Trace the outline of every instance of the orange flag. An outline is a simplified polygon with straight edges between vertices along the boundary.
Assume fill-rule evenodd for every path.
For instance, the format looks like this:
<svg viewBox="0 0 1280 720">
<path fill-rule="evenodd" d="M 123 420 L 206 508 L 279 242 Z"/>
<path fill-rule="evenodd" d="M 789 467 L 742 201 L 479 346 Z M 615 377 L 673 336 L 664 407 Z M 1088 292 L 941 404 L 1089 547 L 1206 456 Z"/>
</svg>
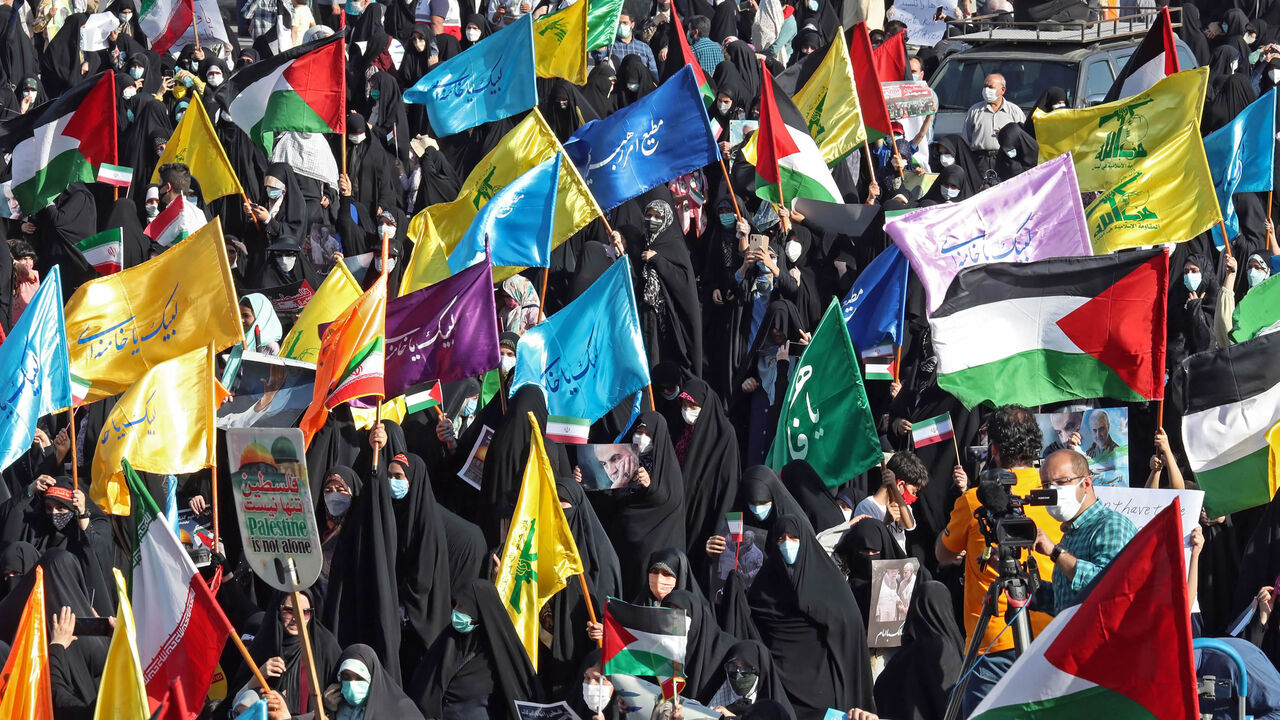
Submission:
<svg viewBox="0 0 1280 720">
<path fill-rule="evenodd" d="M 307 445 L 325 423 L 329 409 L 358 397 L 375 396 L 380 400 L 385 396 L 384 381 L 385 329 L 387 297 L 387 278 L 385 273 L 323 332 L 313 391 L 313 398 L 300 423 Z"/>
<path fill-rule="evenodd" d="M 44 616 L 45 604 L 43 569 L 37 565 L 34 585 L 23 611 L 8 659 L 0 676 L 0 718 L 7 720 L 52 720 L 53 714 L 48 657 L 48 641 Z"/>
</svg>

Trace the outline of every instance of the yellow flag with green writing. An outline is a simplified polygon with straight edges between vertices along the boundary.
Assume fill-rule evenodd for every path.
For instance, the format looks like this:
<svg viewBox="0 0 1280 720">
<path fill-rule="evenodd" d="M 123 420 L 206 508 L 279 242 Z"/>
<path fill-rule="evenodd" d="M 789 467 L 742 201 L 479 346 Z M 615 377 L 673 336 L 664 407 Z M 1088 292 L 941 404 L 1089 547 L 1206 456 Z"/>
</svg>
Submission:
<svg viewBox="0 0 1280 720">
<path fill-rule="evenodd" d="M 280 356 L 313 363 L 318 361 L 321 343 L 318 331 L 319 325 L 333 321 L 361 296 L 364 291 L 343 262 L 335 264 L 312 298 L 307 302 L 290 331 L 281 342 Z"/>
<path fill-rule="evenodd" d="M 812 76 L 793 97 L 793 102 L 807 122 L 809 133 L 818 145 L 826 164 L 832 165 L 867 140 L 844 32 L 841 30 Z"/>
<path fill-rule="evenodd" d="M 1106 254 L 1120 249 L 1189 240 L 1221 222 L 1221 214 L 1198 126 L 1188 125 L 1183 131 L 1148 154 L 1115 186 L 1103 193 L 1086 208 L 1086 218 L 1095 254 Z"/>
<path fill-rule="evenodd" d="M 447 256 L 456 246 L 479 211 L 497 192 L 536 165 L 564 150 L 538 109 L 534 108 L 477 165 L 467 177 L 454 201 L 430 206 L 423 211 L 429 215 Z M 556 247 L 594 219 L 603 215 L 600 207 L 576 168 L 570 163 L 562 163 L 557 193 L 556 213 L 552 229 L 552 246 Z M 427 224 L 416 219 L 410 223 L 409 236 L 415 243 L 415 255 Z M 494 281 L 499 282 L 523 268 L 500 267 L 494 269 Z"/>
<path fill-rule="evenodd" d="M 545 78 L 556 77 L 563 78 L 577 85 L 585 84 L 587 76 L 588 2 L 576 2 L 568 7 L 542 17 L 534 22 L 534 50 L 537 76 Z"/>
<path fill-rule="evenodd" d="M 1041 163 L 1068 152 L 1072 154 L 1080 191 L 1108 191 L 1131 179 L 1132 175 L 1160 154 L 1164 145 L 1179 138 L 1189 126 L 1198 133 L 1208 76 L 1208 68 L 1202 67 L 1167 76 L 1142 93 L 1114 102 L 1076 110 L 1059 110 L 1048 113 L 1038 110 L 1033 115 Z"/>
<path fill-rule="evenodd" d="M 159 183 L 159 168 L 168 163 L 185 163 L 198 182 L 200 191 L 205 202 L 229 195 L 243 195 L 243 189 L 216 135 L 202 103 L 193 102 L 177 125 L 156 165 L 149 182 Z"/>
<path fill-rule="evenodd" d="M 542 432 L 532 412 L 528 414 L 531 430 L 531 446 L 517 503 L 503 550 L 495 582 L 498 593 L 536 671 L 537 665 L 541 608 L 557 592 L 565 587 L 569 578 L 583 572 L 582 560 L 557 495 L 554 475 L 545 449 Z"/>
</svg>

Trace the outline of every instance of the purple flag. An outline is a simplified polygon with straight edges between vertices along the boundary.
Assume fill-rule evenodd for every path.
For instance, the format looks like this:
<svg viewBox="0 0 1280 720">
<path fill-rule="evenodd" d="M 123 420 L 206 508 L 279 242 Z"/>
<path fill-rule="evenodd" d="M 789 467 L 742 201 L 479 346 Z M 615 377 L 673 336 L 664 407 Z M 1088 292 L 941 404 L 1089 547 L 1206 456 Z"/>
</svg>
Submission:
<svg viewBox="0 0 1280 720">
<path fill-rule="evenodd" d="M 391 301 L 387 304 L 385 375 L 387 397 L 393 397 L 418 384 L 429 381 L 452 382 L 486 372 L 499 366 L 499 349 L 491 264 L 485 260 L 437 283 Z"/>
<path fill-rule="evenodd" d="M 993 262 L 1026 262 L 1055 257 L 1092 256 L 1092 248 L 1072 160 L 1068 152 L 961 202 L 936 205 L 908 212 L 887 221 L 884 230 L 908 258 L 926 291 L 928 312 L 932 313 L 941 303 L 952 280 L 962 268 Z"/>
</svg>

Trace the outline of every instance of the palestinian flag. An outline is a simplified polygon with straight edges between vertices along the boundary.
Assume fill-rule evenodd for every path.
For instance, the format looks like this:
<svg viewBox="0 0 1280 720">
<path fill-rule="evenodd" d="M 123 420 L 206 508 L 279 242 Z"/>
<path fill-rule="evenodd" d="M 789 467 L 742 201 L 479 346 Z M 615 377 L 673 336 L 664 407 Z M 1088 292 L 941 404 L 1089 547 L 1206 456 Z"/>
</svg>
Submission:
<svg viewBox="0 0 1280 720">
<path fill-rule="evenodd" d="M 344 109 L 346 92 L 345 30 L 340 30 L 332 36 L 298 46 L 240 69 L 227 79 L 226 96 L 232 99 L 227 113 L 254 141 L 269 151 L 270 145 L 267 134 L 276 131 L 294 131 L 345 134 L 346 120 Z"/>
<path fill-rule="evenodd" d="M 418 392 L 405 395 L 406 412 L 410 414 L 442 405 L 442 392 L 440 382 L 436 381 L 428 387 Z"/>
<path fill-rule="evenodd" d="M 1162 398 L 1165 376 L 1166 317 L 1168 257 L 1162 249 L 1089 257 L 1057 258 L 1025 263 L 995 263 L 966 268 L 954 278 L 943 301 L 929 320 L 939 364 L 937 384 L 971 408 L 985 401 L 996 405 L 1015 403 L 1031 406 L 1064 400 L 1101 397 L 1135 401 Z"/>
<path fill-rule="evenodd" d="M 151 48 L 158 53 L 167 53 L 182 37 L 186 31 L 192 27 L 195 14 L 193 0 L 143 0 L 139 14 L 139 24 L 146 36 L 151 39 Z"/>
<path fill-rule="evenodd" d="M 866 22 L 858 22 L 850 32 L 849 53 L 864 124 L 869 142 L 892 136 L 891 123 L 876 67 L 875 54 L 872 48 Z"/>
<path fill-rule="evenodd" d="M 880 82 L 899 82 L 912 79 L 908 72 L 908 66 L 904 32 L 898 32 L 886 40 L 880 45 L 872 50 L 873 63 L 876 75 Z"/>
<path fill-rule="evenodd" d="M 133 542 L 131 596 L 135 617 L 147 619 L 137 626 L 137 652 L 142 668 L 150 710 L 154 712 L 164 699 L 175 680 L 182 678 L 186 705 L 191 708 L 202 708 L 221 652 L 233 629 L 188 555 L 139 477 L 125 459 L 121 466 L 131 494 L 137 501 L 132 504 Z"/>
<path fill-rule="evenodd" d="M 1102 103 L 1109 103 L 1144 92 L 1165 77 L 1180 71 L 1169 10 L 1165 7 L 1161 9 L 1155 21 L 1139 46 L 1129 58 L 1124 67 L 1117 76 Z"/>
<path fill-rule="evenodd" d="M 688 620 L 683 610 L 677 608 L 643 607 L 629 604 L 613 598 L 608 598 L 604 619 L 603 658 L 603 672 L 610 675 L 617 673 L 629 675 L 663 677 L 682 676 L 686 650 Z"/>
<path fill-rule="evenodd" d="M 715 101 L 715 94 L 711 89 L 703 69 L 692 52 L 684 29 L 674 3 L 672 3 L 671 12 L 672 22 L 681 52 L 681 56 L 685 65 L 692 67 L 699 92 L 703 99 L 708 110 Z"/>
<path fill-rule="evenodd" d="M 887 343 L 872 348 L 861 353 L 864 363 L 864 380 L 894 380 L 896 375 L 895 348 L 893 344 Z"/>
<path fill-rule="evenodd" d="M 180 195 L 174 200 L 153 220 L 145 228 L 144 233 L 147 237 L 164 247 L 170 247 L 194 233 L 206 224 L 208 220 L 203 211 L 184 196 Z"/>
<path fill-rule="evenodd" d="M 1235 342 L 1242 342 L 1260 335 L 1280 330 L 1280 276 L 1273 276 L 1252 289 L 1239 301 L 1234 312 L 1232 321 L 1231 340 Z"/>
<path fill-rule="evenodd" d="M 801 197 L 830 202 L 840 202 L 842 197 L 818 147 L 808 132 L 808 124 L 789 97 L 776 87 L 776 82 L 761 61 L 763 76 L 769 81 L 762 84 L 761 97 L 761 109 L 756 148 L 756 195 L 762 199 L 781 204 Z"/>
<path fill-rule="evenodd" d="M 100 275 L 105 276 L 122 270 L 123 251 L 122 228 L 111 228 L 78 242 L 75 246 Z"/>
<path fill-rule="evenodd" d="M 1259 336 L 1242 343 L 1194 354 L 1186 359 L 1175 375 L 1175 386 L 1182 400 L 1182 436 L 1188 461 L 1199 487 L 1205 492 L 1204 505 L 1211 518 L 1268 503 L 1274 494 L 1268 478 L 1269 448 L 1266 434 L 1280 419 L 1280 334 L 1272 333 Z"/>
<path fill-rule="evenodd" d="M 12 191 L 24 212 L 33 214 L 42 209 L 74 182 L 94 183 L 100 165 L 117 163 L 116 100 L 114 73 L 107 72 L 94 79 L 82 82 L 58 98 L 6 123 L 0 134 L 0 147 L 12 148 Z"/>
<path fill-rule="evenodd" d="M 950 439 L 955 435 L 949 412 L 912 424 L 911 430 L 913 445 L 916 449 L 932 444 Z"/>
<path fill-rule="evenodd" d="M 1105 570 L 1081 604 L 1063 610 L 1039 635 L 971 715 L 974 720 L 1009 720 L 1032 717 L 1045 720 L 1084 718 L 1200 718 L 1183 554 L 1180 500 L 1176 499 L 1136 534 Z"/>
<path fill-rule="evenodd" d="M 565 416 L 549 415 L 547 421 L 547 429 L 545 435 L 548 440 L 569 444 L 587 444 L 588 436 L 591 423 L 588 419 Z"/>
</svg>

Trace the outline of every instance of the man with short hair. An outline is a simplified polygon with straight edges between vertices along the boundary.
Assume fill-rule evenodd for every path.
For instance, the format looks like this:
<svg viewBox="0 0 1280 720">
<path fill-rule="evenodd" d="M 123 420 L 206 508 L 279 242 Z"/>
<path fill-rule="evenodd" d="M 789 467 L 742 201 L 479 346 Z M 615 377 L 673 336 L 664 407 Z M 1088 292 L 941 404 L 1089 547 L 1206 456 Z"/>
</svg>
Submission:
<svg viewBox="0 0 1280 720">
<path fill-rule="evenodd" d="M 607 48 L 593 51 L 592 57 L 597 64 L 611 57 L 616 71 L 620 68 L 622 60 L 629 55 L 639 55 L 656 80 L 658 73 L 655 58 L 651 49 L 647 43 L 637 40 L 634 36 L 634 24 L 630 16 L 625 12 L 620 14 L 617 29 L 616 41 Z"/>
<path fill-rule="evenodd" d="M 887 462 L 883 472 L 881 487 L 873 494 L 862 500 L 853 511 L 853 516 L 868 515 L 886 524 L 892 536 L 902 550 L 907 552 L 906 533 L 916 528 L 916 521 L 910 508 L 929 481 L 929 471 L 913 452 L 903 451 L 894 454 Z"/>
<path fill-rule="evenodd" d="M 963 127 L 962 135 L 965 141 L 978 157 L 980 167 L 984 172 L 989 169 L 994 170 L 996 155 L 999 149 L 998 133 L 1006 125 L 1013 123 L 1022 124 L 1025 120 L 1025 114 L 1016 104 L 1005 100 L 1006 86 L 1005 78 L 996 72 L 986 76 L 982 93 L 982 101 L 969 108 Z"/>
<path fill-rule="evenodd" d="M 1084 590 L 1119 553 L 1136 533 L 1136 528 L 1128 518 L 1097 501 L 1087 457 L 1072 449 L 1062 449 L 1048 456 L 1040 471 L 1043 488 L 1057 490 L 1058 502 L 1046 508 L 1049 514 L 1062 523 L 1061 542 L 1055 543 L 1042 529 L 1038 530 L 1034 551 L 1048 557 L 1053 567 L 1053 615 L 1080 602 Z"/>
<path fill-rule="evenodd" d="M 181 195 L 185 195 L 191 188 L 191 175 L 188 165 L 181 163 L 167 163 L 159 168 L 158 175 L 159 182 L 158 186 L 160 206 L 161 211 Z"/>
<path fill-rule="evenodd" d="M 710 77 L 714 72 L 719 63 L 724 59 L 723 49 L 709 37 L 711 24 L 709 18 L 699 15 L 692 18 L 689 23 L 690 30 L 688 39 L 692 53 L 706 75 Z"/>
</svg>

